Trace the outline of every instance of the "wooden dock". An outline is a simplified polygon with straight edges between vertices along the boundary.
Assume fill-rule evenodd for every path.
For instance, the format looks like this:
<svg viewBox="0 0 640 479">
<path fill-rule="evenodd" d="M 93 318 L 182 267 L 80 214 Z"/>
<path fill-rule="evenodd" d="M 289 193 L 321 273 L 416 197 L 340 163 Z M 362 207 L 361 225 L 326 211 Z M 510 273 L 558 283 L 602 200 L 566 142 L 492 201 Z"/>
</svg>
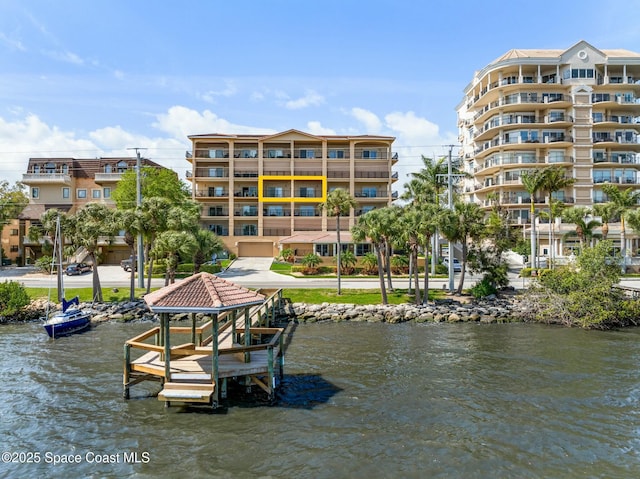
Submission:
<svg viewBox="0 0 640 479">
<path fill-rule="evenodd" d="M 158 399 L 164 401 L 167 406 L 172 402 L 206 404 L 216 408 L 220 399 L 226 398 L 228 381 L 235 380 L 249 388 L 254 384 L 266 392 L 270 400 L 275 399 L 275 391 L 283 374 L 285 328 L 270 327 L 281 305 L 281 290 L 272 290 L 262 304 L 241 310 L 232 310 L 219 314 L 214 314 L 210 320 L 200 326 L 195 325 L 195 316 L 191 327 L 169 326 L 167 331 L 163 323 L 127 341 L 124 347 L 124 372 L 123 377 L 124 397 L 128 399 L 130 387 L 144 380 L 153 380 L 162 382 L 162 389 L 158 394 Z M 168 342 L 179 336 L 187 336 L 188 342 L 171 346 Z"/>
</svg>

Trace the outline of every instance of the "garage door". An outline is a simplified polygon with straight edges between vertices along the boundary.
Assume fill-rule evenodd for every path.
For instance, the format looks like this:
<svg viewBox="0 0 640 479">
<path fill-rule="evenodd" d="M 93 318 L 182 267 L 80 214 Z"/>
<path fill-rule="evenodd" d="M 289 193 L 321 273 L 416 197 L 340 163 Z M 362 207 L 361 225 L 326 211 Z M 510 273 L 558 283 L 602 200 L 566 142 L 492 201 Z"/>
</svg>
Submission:
<svg viewBox="0 0 640 479">
<path fill-rule="evenodd" d="M 274 257 L 273 246 L 273 242 L 238 242 L 238 257 Z"/>
</svg>

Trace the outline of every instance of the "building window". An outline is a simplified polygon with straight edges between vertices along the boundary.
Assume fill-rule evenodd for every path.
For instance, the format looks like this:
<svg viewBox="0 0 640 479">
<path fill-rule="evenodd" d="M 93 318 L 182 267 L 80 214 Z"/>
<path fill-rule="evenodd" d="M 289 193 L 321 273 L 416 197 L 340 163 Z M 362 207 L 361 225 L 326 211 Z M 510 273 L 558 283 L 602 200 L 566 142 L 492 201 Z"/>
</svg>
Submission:
<svg viewBox="0 0 640 479">
<path fill-rule="evenodd" d="M 268 216 L 284 216 L 284 211 L 282 206 L 269 206 L 267 212 Z"/>
<path fill-rule="evenodd" d="M 10 252 L 13 253 L 17 253 L 19 250 L 19 246 L 17 245 L 11 245 L 10 248 Z"/>
<path fill-rule="evenodd" d="M 272 197 L 279 198 L 284 197 L 284 194 L 283 187 L 268 187 L 267 190 L 267 197 Z"/>
<path fill-rule="evenodd" d="M 105 173 L 109 173 L 108 174 L 112 173 L 112 165 L 110 164 L 106 164 L 104 168 Z"/>
<path fill-rule="evenodd" d="M 299 153 L 299 157 L 304 159 L 305 158 L 311 159 L 315 157 L 315 154 L 313 149 L 301 149 Z"/>
<path fill-rule="evenodd" d="M 17 229 L 11 229 L 10 235 L 13 236 L 18 236 L 19 234 L 19 230 Z"/>
<path fill-rule="evenodd" d="M 368 253 L 373 251 L 372 250 L 372 245 L 367 243 L 359 243 L 355 245 L 356 249 L 356 256 L 363 256 Z"/>
<path fill-rule="evenodd" d="M 85 189 L 77 189 L 76 192 L 76 197 L 79 199 L 86 199 L 87 197 L 87 190 Z"/>
<path fill-rule="evenodd" d="M 103 197 L 106 199 L 110 199 L 111 197 L 111 189 L 110 187 L 107 187 L 103 188 Z"/>
<path fill-rule="evenodd" d="M 300 190 L 300 197 L 305 198 L 313 198 L 315 194 L 315 189 L 312 187 L 301 187 Z"/>
<path fill-rule="evenodd" d="M 341 149 L 330 149 L 328 152 L 328 157 L 331 158 L 336 159 L 340 159 L 345 158 L 345 151 Z"/>
<path fill-rule="evenodd" d="M 333 244 L 316 244 L 316 254 L 317 254 L 324 257 L 333 255 Z"/>
<path fill-rule="evenodd" d="M 35 174 L 39 174 L 40 172 L 40 165 L 36 164 L 35 166 L 34 164 L 33 171 Z"/>
<path fill-rule="evenodd" d="M 56 166 L 54 163 L 48 162 L 50 163 L 45 164 L 45 173 L 50 174 L 52 174 L 56 172 Z"/>
<path fill-rule="evenodd" d="M 64 174 L 68 174 L 69 170 L 68 166 L 67 164 L 63 164 L 62 167 L 62 173 Z"/>
<path fill-rule="evenodd" d="M 121 161 L 117 163 L 117 173 L 124 173 L 128 168 L 127 162 Z"/>
<path fill-rule="evenodd" d="M 68 187 L 63 187 L 62 190 L 62 198 L 65 199 L 69 199 L 70 197 L 70 188 Z"/>
<path fill-rule="evenodd" d="M 300 206 L 299 211 L 299 216 L 307 216 L 307 217 L 311 216 L 315 216 L 315 207 L 313 206 Z"/>
<path fill-rule="evenodd" d="M 375 150 L 363 150 L 362 154 L 362 158 L 371 159 L 376 159 L 377 157 L 377 151 Z"/>
<path fill-rule="evenodd" d="M 92 189 L 92 198 L 95 199 L 100 199 L 101 197 L 101 190 L 99 189 Z"/>
<path fill-rule="evenodd" d="M 373 198 L 377 197 L 377 188 L 375 187 L 363 187 L 362 190 L 362 197 L 371 197 Z"/>
<path fill-rule="evenodd" d="M 32 187 L 31 190 L 31 198 L 34 199 L 38 199 L 39 197 L 39 187 Z"/>
</svg>

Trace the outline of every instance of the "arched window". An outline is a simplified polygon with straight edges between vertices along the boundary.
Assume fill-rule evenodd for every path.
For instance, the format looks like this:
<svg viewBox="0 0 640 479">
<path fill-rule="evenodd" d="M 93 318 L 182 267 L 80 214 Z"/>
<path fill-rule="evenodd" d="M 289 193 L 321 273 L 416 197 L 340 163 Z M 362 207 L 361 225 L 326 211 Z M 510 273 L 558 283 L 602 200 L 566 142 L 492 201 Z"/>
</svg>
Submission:
<svg viewBox="0 0 640 479">
<path fill-rule="evenodd" d="M 112 173 L 112 165 L 110 164 L 106 164 L 104 168 L 105 173 Z"/>
<path fill-rule="evenodd" d="M 67 164 L 63 164 L 61 168 L 63 174 L 67 174 L 69 173 L 69 169 Z"/>
<path fill-rule="evenodd" d="M 56 166 L 54 163 L 50 162 L 45 164 L 45 173 L 50 174 L 52 174 L 56 172 Z"/>
<path fill-rule="evenodd" d="M 35 174 L 39 174 L 40 172 L 40 166 L 39 164 L 35 164 L 33 167 L 33 171 Z"/>
<path fill-rule="evenodd" d="M 128 166 L 126 162 L 125 161 L 121 161 L 117 163 L 117 172 L 120 173 L 124 173 L 128 168 Z"/>
</svg>

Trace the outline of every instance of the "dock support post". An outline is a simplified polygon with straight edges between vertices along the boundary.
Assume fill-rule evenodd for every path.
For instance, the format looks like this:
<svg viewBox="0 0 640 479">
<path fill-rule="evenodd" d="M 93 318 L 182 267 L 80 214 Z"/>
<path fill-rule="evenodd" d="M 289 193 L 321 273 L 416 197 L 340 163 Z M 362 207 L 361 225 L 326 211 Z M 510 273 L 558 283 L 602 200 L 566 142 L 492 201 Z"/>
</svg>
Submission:
<svg viewBox="0 0 640 479">
<path fill-rule="evenodd" d="M 234 309 L 231 314 L 232 322 L 232 341 L 235 343 L 239 343 L 236 330 L 237 323 L 236 325 L 237 319 L 237 311 L 238 310 Z"/>
<path fill-rule="evenodd" d="M 191 313 L 192 324 L 191 327 L 191 341 L 195 346 L 196 342 L 196 313 Z"/>
<path fill-rule="evenodd" d="M 123 399 L 130 399 L 129 383 L 130 379 L 130 345 L 125 343 L 124 348 L 124 361 L 123 384 Z"/>
<path fill-rule="evenodd" d="M 284 334 L 281 334 L 279 338 L 279 351 L 278 360 L 279 370 L 280 380 L 282 381 L 284 377 Z"/>
<path fill-rule="evenodd" d="M 170 356 L 171 356 L 170 345 L 170 330 L 169 317 L 168 313 L 161 313 L 161 323 L 165 324 L 164 333 L 164 351 L 165 381 L 170 383 L 171 379 Z"/>
<path fill-rule="evenodd" d="M 218 331 L 218 314 L 212 314 L 213 325 L 212 332 L 213 336 L 212 347 L 212 378 L 214 385 L 214 391 L 212 403 L 213 409 L 217 408 L 220 394 L 219 387 L 219 370 Z"/>
<path fill-rule="evenodd" d="M 275 398 L 275 394 L 276 382 L 274 372 L 274 354 L 273 347 L 269 347 L 267 350 L 268 356 L 268 379 L 269 397 L 269 401 L 272 402 Z"/>
<path fill-rule="evenodd" d="M 251 333 L 250 329 L 251 325 L 250 312 L 250 308 L 245 307 L 245 330 L 244 345 L 247 347 L 251 346 Z M 246 351 L 244 354 L 244 362 L 248 364 L 251 360 L 250 356 L 250 352 Z"/>
</svg>

